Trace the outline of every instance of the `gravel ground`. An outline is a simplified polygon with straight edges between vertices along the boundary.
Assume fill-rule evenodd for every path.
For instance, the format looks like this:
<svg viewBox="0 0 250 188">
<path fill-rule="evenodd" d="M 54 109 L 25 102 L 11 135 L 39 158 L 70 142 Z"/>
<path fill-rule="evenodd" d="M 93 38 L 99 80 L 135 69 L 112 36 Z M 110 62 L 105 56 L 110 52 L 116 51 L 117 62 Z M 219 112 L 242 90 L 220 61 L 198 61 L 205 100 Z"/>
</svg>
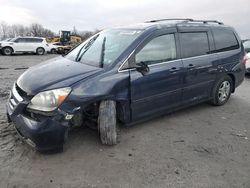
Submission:
<svg viewBox="0 0 250 188">
<path fill-rule="evenodd" d="M 7 123 L 5 112 L 5 104 L 7 100 L 9 91 L 13 83 L 25 69 L 42 61 L 55 57 L 54 55 L 35 56 L 31 55 L 21 55 L 9 57 L 0 56 L 0 165 L 0 187 L 23 187 L 27 188 L 48 187 L 78 188 L 83 187 L 117 187 L 121 188 L 158 187 L 190 187 L 217 188 L 221 187 L 250 188 L 250 128 L 249 124 L 250 120 L 249 112 L 250 108 L 250 79 L 246 78 L 244 82 L 237 90 L 226 105 L 221 107 L 214 107 L 207 104 L 202 104 L 189 108 L 128 128 L 121 128 L 121 136 L 120 143 L 113 147 L 101 146 L 97 133 L 84 127 L 73 130 L 70 134 L 69 140 L 63 153 L 47 155 L 36 152 L 20 140 L 14 130 L 12 124 Z"/>
</svg>

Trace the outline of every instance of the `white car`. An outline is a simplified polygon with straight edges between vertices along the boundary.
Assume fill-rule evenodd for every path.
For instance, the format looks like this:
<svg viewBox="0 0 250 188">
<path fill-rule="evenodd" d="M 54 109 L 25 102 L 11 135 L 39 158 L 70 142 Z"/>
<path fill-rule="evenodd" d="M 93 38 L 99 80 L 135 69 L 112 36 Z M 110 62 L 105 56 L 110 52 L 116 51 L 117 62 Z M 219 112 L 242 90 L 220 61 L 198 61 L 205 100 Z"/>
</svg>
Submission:
<svg viewBox="0 0 250 188">
<path fill-rule="evenodd" d="M 250 71 L 250 52 L 246 54 L 246 59 L 247 57 L 246 62 L 246 73 L 248 73 L 249 75 Z"/>
<path fill-rule="evenodd" d="M 11 55 L 15 53 L 25 53 L 29 52 L 39 54 L 37 55 L 42 55 L 49 51 L 49 46 L 45 38 L 37 37 L 16 37 L 18 38 L 14 38 L 9 41 L 4 41 L 0 42 L 0 48 L 3 54 L 6 55 Z"/>
<path fill-rule="evenodd" d="M 62 48 L 65 46 L 61 45 L 63 44 L 59 42 L 55 42 L 53 43 L 49 43 L 49 48 L 48 52 L 49 52 L 53 54 L 57 53 L 58 52 L 58 48 Z"/>
</svg>

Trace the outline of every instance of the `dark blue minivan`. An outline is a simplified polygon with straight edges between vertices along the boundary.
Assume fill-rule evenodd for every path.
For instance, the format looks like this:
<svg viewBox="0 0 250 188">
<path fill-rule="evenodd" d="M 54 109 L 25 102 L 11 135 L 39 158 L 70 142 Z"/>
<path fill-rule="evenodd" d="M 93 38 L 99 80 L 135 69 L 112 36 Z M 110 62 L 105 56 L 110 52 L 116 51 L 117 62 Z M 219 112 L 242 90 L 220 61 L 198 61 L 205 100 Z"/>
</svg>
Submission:
<svg viewBox="0 0 250 188">
<path fill-rule="evenodd" d="M 245 73 L 245 53 L 241 40 L 233 28 L 229 27 L 218 21 L 185 19 L 164 19 L 149 21 L 144 23 L 102 31 L 87 40 L 63 57 L 56 58 L 30 68 L 20 76 L 13 86 L 7 105 L 7 115 L 10 122 L 12 120 L 17 131 L 25 141 L 40 151 L 56 149 L 61 150 L 71 128 L 77 126 L 86 125 L 96 129 L 100 135 L 101 143 L 109 145 L 117 144 L 117 123 L 128 126 L 138 122 L 195 104 L 208 101 L 214 105 L 222 105 L 226 103 L 230 96 L 243 81 Z"/>
</svg>

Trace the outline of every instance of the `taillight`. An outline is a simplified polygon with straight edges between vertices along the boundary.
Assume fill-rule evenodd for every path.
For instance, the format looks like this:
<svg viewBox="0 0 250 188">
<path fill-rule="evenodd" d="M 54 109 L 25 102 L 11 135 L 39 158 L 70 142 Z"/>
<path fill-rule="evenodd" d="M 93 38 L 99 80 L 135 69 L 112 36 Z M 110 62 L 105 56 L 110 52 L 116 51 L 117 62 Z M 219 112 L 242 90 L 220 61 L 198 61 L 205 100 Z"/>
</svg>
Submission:
<svg viewBox="0 0 250 188">
<path fill-rule="evenodd" d="M 243 58 L 243 59 L 242 63 L 246 65 L 248 58 L 246 54 Z"/>
</svg>

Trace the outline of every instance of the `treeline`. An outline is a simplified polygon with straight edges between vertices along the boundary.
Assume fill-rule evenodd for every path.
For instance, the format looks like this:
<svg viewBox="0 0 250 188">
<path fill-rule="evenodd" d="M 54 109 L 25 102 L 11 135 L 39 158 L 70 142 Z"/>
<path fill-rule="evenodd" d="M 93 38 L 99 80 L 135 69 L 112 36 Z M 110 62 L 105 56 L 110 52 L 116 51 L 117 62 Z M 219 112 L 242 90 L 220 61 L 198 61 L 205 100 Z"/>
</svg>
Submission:
<svg viewBox="0 0 250 188">
<path fill-rule="evenodd" d="M 44 27 L 40 24 L 34 23 L 29 26 L 25 26 L 20 24 L 16 24 L 10 25 L 5 22 L 1 22 L 0 25 L 0 39 L 2 40 L 8 38 L 12 38 L 21 36 L 22 37 L 26 36 L 41 37 L 54 37 L 59 35 L 59 31 L 56 33 L 51 30 Z M 94 31 L 79 31 L 74 27 L 72 31 L 71 32 L 72 35 L 76 35 L 82 38 L 82 40 L 84 40 L 88 38 L 94 34 L 98 32 L 98 30 Z"/>
</svg>

